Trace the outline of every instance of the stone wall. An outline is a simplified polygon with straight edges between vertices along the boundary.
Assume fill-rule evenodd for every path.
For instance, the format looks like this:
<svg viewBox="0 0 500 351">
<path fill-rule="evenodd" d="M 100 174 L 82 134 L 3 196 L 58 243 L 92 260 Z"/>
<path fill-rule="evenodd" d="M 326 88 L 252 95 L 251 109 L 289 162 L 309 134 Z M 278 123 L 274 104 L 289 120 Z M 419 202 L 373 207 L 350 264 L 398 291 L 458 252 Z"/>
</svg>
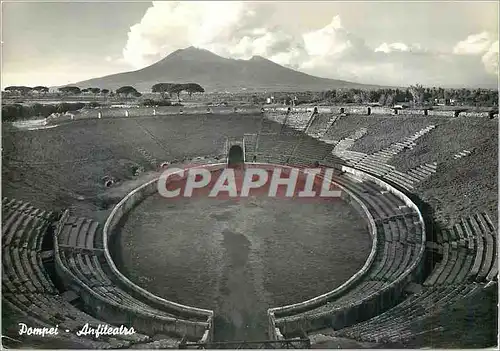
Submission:
<svg viewBox="0 0 500 351">
<path fill-rule="evenodd" d="M 486 118 L 490 117 L 490 112 L 479 112 L 465 111 L 460 113 L 460 117 L 473 117 Z M 498 111 L 496 114 L 498 115 Z"/>
<path fill-rule="evenodd" d="M 446 111 L 444 110 L 428 110 L 428 114 L 429 116 L 448 117 L 455 117 L 455 111 L 451 110 Z"/>
<path fill-rule="evenodd" d="M 399 115 L 425 115 L 425 111 L 427 110 L 421 109 L 400 109 L 398 112 Z"/>
<path fill-rule="evenodd" d="M 371 113 L 374 114 L 392 115 L 394 111 L 394 109 L 393 108 L 377 106 L 373 106 L 372 108 L 371 106 Z"/>
<path fill-rule="evenodd" d="M 348 114 L 367 115 L 368 113 L 368 107 L 364 106 L 346 106 L 345 109 L 345 113 Z"/>
</svg>

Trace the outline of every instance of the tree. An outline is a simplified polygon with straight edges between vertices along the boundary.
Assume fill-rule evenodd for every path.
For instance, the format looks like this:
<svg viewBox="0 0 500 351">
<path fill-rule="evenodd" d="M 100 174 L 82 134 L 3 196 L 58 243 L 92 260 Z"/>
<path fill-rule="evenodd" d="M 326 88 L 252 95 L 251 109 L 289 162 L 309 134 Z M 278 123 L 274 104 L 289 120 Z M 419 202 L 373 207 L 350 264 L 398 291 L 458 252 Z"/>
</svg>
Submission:
<svg viewBox="0 0 500 351">
<path fill-rule="evenodd" d="M 91 88 L 87 89 L 90 90 L 88 91 L 94 95 L 94 99 L 96 99 L 97 94 L 99 94 L 101 90 L 100 88 Z"/>
<path fill-rule="evenodd" d="M 174 83 L 158 83 L 154 85 L 153 85 L 151 89 L 152 92 L 155 93 L 160 93 L 162 97 L 162 99 L 165 99 L 165 93 L 168 93 L 171 87 L 175 85 Z"/>
<path fill-rule="evenodd" d="M 185 88 L 183 84 L 173 84 L 173 85 L 169 87 L 168 93 L 171 94 L 176 94 L 178 98 L 179 103 L 180 101 L 180 93 L 185 90 Z"/>
<path fill-rule="evenodd" d="M 424 100 L 424 96 L 425 90 L 422 85 L 416 84 L 415 86 L 411 86 L 410 85 L 409 90 L 412 96 L 413 102 L 415 106 L 420 106 L 422 105 Z"/>
<path fill-rule="evenodd" d="M 75 86 L 68 86 L 64 87 L 58 88 L 58 91 L 63 92 L 61 93 L 68 94 L 79 95 L 81 92 L 80 88 L 79 88 Z"/>
<path fill-rule="evenodd" d="M 32 88 L 32 90 L 38 93 L 42 93 L 44 94 L 48 92 L 49 92 L 49 88 L 44 86 L 36 86 Z"/>
<path fill-rule="evenodd" d="M 116 90 L 116 94 L 124 96 L 127 98 L 130 96 L 138 97 L 142 95 L 133 87 L 131 86 L 124 86 L 122 87 L 121 87 Z"/>
<path fill-rule="evenodd" d="M 196 83 L 186 83 L 188 84 L 184 84 L 184 90 L 188 93 L 190 98 L 191 98 L 192 94 L 195 93 L 204 93 L 205 91 L 203 87 Z"/>
<path fill-rule="evenodd" d="M 137 91 L 134 87 L 130 86 L 123 86 L 119 88 L 116 91 L 117 94 L 126 95 L 124 96 L 132 95 L 136 93 L 137 93 Z"/>
<path fill-rule="evenodd" d="M 110 90 L 108 89 L 103 89 L 102 88 L 101 93 L 104 97 L 104 99 L 105 101 L 110 93 Z"/>
<path fill-rule="evenodd" d="M 31 87 L 23 86 L 9 86 L 4 89 L 4 90 L 8 92 L 18 93 L 19 94 L 23 96 L 28 94 L 28 93 L 32 91 L 32 89 Z"/>
</svg>

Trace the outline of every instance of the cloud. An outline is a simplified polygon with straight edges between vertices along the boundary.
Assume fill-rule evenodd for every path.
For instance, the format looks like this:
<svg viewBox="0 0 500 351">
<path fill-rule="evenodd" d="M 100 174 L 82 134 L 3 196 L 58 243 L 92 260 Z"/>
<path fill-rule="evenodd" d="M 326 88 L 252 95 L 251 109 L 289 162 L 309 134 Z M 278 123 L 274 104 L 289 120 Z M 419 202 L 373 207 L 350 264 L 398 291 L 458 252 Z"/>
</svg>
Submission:
<svg viewBox="0 0 500 351">
<path fill-rule="evenodd" d="M 420 44 L 416 44 L 408 45 L 404 43 L 398 42 L 394 42 L 396 43 L 383 43 L 374 50 L 376 52 L 382 52 L 387 54 L 393 52 L 423 52 L 425 51 L 421 46 Z"/>
<path fill-rule="evenodd" d="M 457 43 L 453 49 L 453 53 L 461 55 L 475 55 L 480 54 L 486 52 L 491 45 L 494 41 L 491 34 L 487 32 L 483 32 L 478 34 L 470 35 L 464 40 Z"/>
<path fill-rule="evenodd" d="M 492 43 L 487 52 L 481 58 L 487 72 L 497 76 L 499 75 L 499 41 L 497 40 L 496 42 Z"/>
<path fill-rule="evenodd" d="M 123 59 L 138 68 L 154 63 L 176 49 L 192 46 L 203 48 L 225 57 L 247 59 L 255 55 L 263 56 L 279 64 L 319 76 L 374 84 L 395 85 L 405 85 L 419 83 L 426 85 L 478 85 L 486 83 L 496 86 L 496 78 L 493 74 L 498 74 L 498 44 L 489 33 L 485 32 L 469 36 L 455 45 L 452 50 L 437 52 L 420 45 L 401 42 L 383 42 L 375 47 L 368 46 L 363 39 L 355 35 L 343 26 L 340 16 L 334 16 L 329 23 L 315 30 L 299 34 L 290 32 L 279 26 L 271 25 L 272 7 L 265 3 L 251 2 L 154 2 L 139 22 L 130 28 L 127 43 L 123 51 Z"/>
<path fill-rule="evenodd" d="M 470 35 L 464 40 L 457 43 L 453 49 L 453 53 L 460 55 L 480 56 L 486 72 L 492 75 L 498 76 L 499 72 L 499 43 L 498 38 L 495 38 L 491 33 L 483 32 L 478 34 Z"/>
</svg>

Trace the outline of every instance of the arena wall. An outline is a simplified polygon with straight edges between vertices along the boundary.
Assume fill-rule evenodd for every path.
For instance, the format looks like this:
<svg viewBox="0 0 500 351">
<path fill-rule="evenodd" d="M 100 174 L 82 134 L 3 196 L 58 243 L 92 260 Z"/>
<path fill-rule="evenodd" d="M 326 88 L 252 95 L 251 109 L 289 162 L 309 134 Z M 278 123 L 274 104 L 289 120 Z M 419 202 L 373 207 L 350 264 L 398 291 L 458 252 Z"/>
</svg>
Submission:
<svg viewBox="0 0 500 351">
<path fill-rule="evenodd" d="M 115 276 L 127 287 L 144 298 L 167 309 L 184 316 L 202 317 L 206 317 L 207 322 L 206 327 L 211 339 L 213 332 L 213 311 L 182 305 L 159 297 L 138 286 L 132 282 L 118 270 L 110 254 L 108 244 L 111 239 L 116 226 L 123 216 L 133 208 L 140 201 L 145 197 L 157 192 L 157 178 L 144 184 L 131 192 L 114 207 L 103 228 L 103 235 L 104 255 L 107 262 Z M 197 324 L 193 331 L 197 336 Z"/>
<path fill-rule="evenodd" d="M 117 268 L 110 254 L 108 244 L 113 234 L 114 229 L 124 215 L 132 209 L 145 197 L 153 194 L 157 192 L 157 184 L 159 177 L 139 187 L 131 192 L 115 206 L 112 212 L 108 218 L 104 227 L 103 234 L 104 254 L 107 262 L 114 274 L 120 281 L 131 289 L 145 298 L 156 303 L 160 303 L 164 306 L 180 313 L 189 313 L 206 315 L 210 315 L 210 323 L 213 318 L 213 312 L 182 305 L 169 301 L 164 300 L 139 287 L 126 278 Z M 268 312 L 269 324 L 269 332 L 271 337 L 277 339 L 281 338 L 279 330 L 275 327 L 275 320 L 274 313 L 277 311 L 281 312 L 290 311 L 299 311 L 310 308 L 310 306 L 320 304 L 341 293 L 346 289 L 350 287 L 367 272 L 375 257 L 377 244 L 376 227 L 373 218 L 367 208 L 362 201 L 349 191 L 340 185 L 336 184 L 342 190 L 342 199 L 347 202 L 357 210 L 367 221 L 369 232 L 372 238 L 372 248 L 370 254 L 363 267 L 346 282 L 341 286 L 333 291 L 304 302 L 297 304 L 269 310 Z M 225 164 L 214 164 L 205 166 L 212 170 L 221 169 Z M 258 163 L 254 165 L 266 166 L 267 164 Z M 210 334 L 214 333 L 211 325 Z"/>
<path fill-rule="evenodd" d="M 417 257 L 406 271 L 401 274 L 395 281 L 380 291 L 375 291 L 369 296 L 347 307 L 334 309 L 317 315 L 307 317 L 307 322 L 310 327 L 317 330 L 334 326 L 334 328 L 341 328 L 355 323 L 365 315 L 370 316 L 384 312 L 384 306 L 390 306 L 391 302 L 401 297 L 404 291 L 405 286 L 412 281 L 421 277 L 423 269 L 422 262 L 425 250 L 425 225 L 420 211 L 416 205 L 404 194 L 390 185 L 377 178 L 356 169 L 344 166 L 341 166 L 341 170 L 345 172 L 350 173 L 361 179 L 366 179 L 376 183 L 380 187 L 392 193 L 404 201 L 404 203 L 418 214 L 420 225 L 422 229 L 422 243 L 418 249 L 418 253 Z M 287 331 L 302 331 L 303 317 L 292 321 L 285 321 L 278 327 L 275 321 L 275 314 L 285 312 L 290 313 L 299 313 L 305 310 L 313 308 L 318 305 L 318 300 L 326 302 L 328 298 L 334 297 L 342 294 L 354 281 L 347 286 L 347 283 L 336 289 L 326 294 L 304 302 L 287 306 L 269 309 L 268 312 L 270 336 L 277 340 L 283 336 L 280 327 Z M 360 276 L 366 272 L 371 265 L 366 265 L 357 273 Z M 373 235 L 375 244 L 376 242 L 376 231 Z M 367 211 L 363 204 L 363 209 Z M 376 249 L 376 244 L 372 248 Z M 371 252 L 370 256 L 375 253 Z"/>
</svg>

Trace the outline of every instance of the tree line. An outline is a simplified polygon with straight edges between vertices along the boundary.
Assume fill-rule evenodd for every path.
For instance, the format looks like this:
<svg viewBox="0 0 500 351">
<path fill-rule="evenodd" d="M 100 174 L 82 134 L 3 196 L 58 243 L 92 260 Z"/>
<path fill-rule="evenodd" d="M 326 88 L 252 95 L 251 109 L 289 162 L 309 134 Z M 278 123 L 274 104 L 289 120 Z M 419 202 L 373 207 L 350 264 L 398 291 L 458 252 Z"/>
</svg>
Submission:
<svg viewBox="0 0 500 351">
<path fill-rule="evenodd" d="M 142 95 L 134 86 L 122 86 L 114 91 L 107 89 L 102 89 L 95 87 L 83 88 L 83 89 L 77 86 L 65 86 L 57 89 L 58 92 L 67 95 L 79 95 L 83 93 L 90 93 L 94 95 L 100 94 L 105 96 L 109 94 L 114 95 L 114 94 L 126 96 L 141 97 Z M 191 97 L 193 93 L 201 93 L 205 92 L 204 88 L 200 85 L 196 83 L 156 83 L 151 88 L 151 93 L 160 93 L 162 98 L 165 99 L 167 94 L 170 95 L 176 94 L 179 101 L 180 99 L 180 93 L 185 92 Z M 44 94 L 49 92 L 49 88 L 42 86 L 31 87 L 23 86 L 9 86 L 4 89 L 5 92 L 16 93 L 20 95 L 25 96 L 33 92 Z"/>
<path fill-rule="evenodd" d="M 399 103 L 406 103 L 416 107 L 431 106 L 436 104 L 451 105 L 476 106 L 498 106 L 498 90 L 482 89 L 469 89 L 465 88 L 457 89 L 447 89 L 435 87 L 427 88 L 420 85 L 415 85 L 407 88 L 383 89 L 370 90 L 354 89 L 334 89 L 321 92 L 316 92 L 298 93 L 294 95 L 298 97 L 298 103 L 312 103 L 316 102 L 337 103 L 357 103 L 362 104 L 377 103 L 384 106 L 392 106 Z M 278 98 L 291 101 L 292 99 L 291 94 L 278 94 Z"/>
<path fill-rule="evenodd" d="M 429 106 L 437 103 L 447 105 L 486 106 L 498 106 L 498 90 L 460 88 L 462 89 L 446 89 L 438 87 L 424 87 L 418 84 L 405 88 L 385 88 L 369 90 L 350 88 L 333 89 L 319 92 L 303 92 L 291 93 L 277 92 L 272 94 L 277 102 L 283 101 L 287 104 L 315 103 L 321 102 L 330 104 L 349 103 L 365 104 L 370 103 L 377 103 L 384 106 L 391 106 L 403 102 L 416 106 Z M 65 86 L 57 89 L 59 93 L 66 95 L 78 95 L 87 93 L 95 95 L 109 96 L 142 97 L 141 93 L 134 86 L 122 86 L 114 91 L 92 87 L 82 89 L 76 86 Z M 186 92 L 190 97 L 195 93 L 204 93 L 205 89 L 197 83 L 156 83 L 151 88 L 152 93 L 159 93 L 163 101 L 175 94 L 179 102 L 181 92 Z M 49 92 L 49 88 L 44 86 L 29 87 L 25 86 L 10 86 L 3 89 L 7 92 L 13 92 L 25 96 L 33 92 L 43 95 Z M 265 103 L 265 97 L 270 94 L 258 94 L 262 96 L 252 95 L 252 102 Z"/>
</svg>

